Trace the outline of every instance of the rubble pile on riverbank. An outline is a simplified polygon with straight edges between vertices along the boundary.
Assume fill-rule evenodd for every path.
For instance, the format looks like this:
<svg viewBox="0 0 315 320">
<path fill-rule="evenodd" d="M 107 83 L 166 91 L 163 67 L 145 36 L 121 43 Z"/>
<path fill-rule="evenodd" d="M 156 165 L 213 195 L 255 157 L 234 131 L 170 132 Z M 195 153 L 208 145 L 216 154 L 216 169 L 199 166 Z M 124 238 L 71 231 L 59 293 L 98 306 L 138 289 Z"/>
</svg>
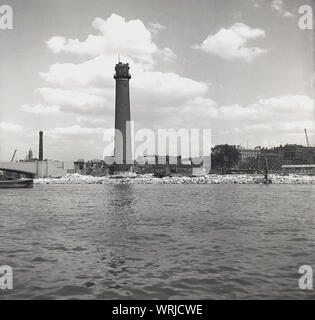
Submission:
<svg viewBox="0 0 315 320">
<path fill-rule="evenodd" d="M 113 176 L 97 177 L 85 175 L 81 175 L 76 173 L 77 174 L 69 174 L 60 178 L 42 178 L 34 180 L 35 184 L 91 184 L 255 184 L 262 183 L 263 179 L 261 175 L 218 175 L 214 174 L 200 177 L 170 177 L 158 178 L 151 175 L 143 175 L 129 174 L 122 176 Z M 270 175 L 273 184 L 315 184 L 315 176 L 297 175 Z"/>
</svg>

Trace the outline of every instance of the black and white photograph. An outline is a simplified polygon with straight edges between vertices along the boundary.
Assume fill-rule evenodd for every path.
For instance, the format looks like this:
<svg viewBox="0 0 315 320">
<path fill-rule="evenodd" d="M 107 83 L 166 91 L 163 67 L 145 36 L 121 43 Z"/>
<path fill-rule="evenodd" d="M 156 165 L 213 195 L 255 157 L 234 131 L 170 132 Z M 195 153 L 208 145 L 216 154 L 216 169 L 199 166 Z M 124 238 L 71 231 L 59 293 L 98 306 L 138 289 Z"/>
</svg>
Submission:
<svg viewBox="0 0 315 320">
<path fill-rule="evenodd" d="M 315 265 L 315 111 L 314 107 L 315 73 L 314 0 L 0 0 L 0 300 L 110 300 L 108 313 L 113 319 L 175 317 L 205 317 L 205 302 L 216 300 L 314 300 L 315 296 L 313 285 Z"/>
</svg>

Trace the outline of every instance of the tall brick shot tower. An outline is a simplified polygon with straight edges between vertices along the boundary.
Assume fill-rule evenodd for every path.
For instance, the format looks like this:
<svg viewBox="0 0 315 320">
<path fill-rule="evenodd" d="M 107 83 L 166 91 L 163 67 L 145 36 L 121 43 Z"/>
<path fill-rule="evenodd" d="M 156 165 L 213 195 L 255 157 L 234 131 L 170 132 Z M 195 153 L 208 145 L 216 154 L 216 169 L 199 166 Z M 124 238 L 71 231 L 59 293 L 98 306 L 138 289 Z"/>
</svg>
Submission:
<svg viewBox="0 0 315 320">
<path fill-rule="evenodd" d="M 131 76 L 129 72 L 129 64 L 127 63 L 125 64 L 121 62 L 116 64 L 114 78 L 116 81 L 115 113 L 115 129 L 119 131 L 122 134 L 115 134 L 115 171 L 126 171 L 130 170 L 131 166 L 132 152 L 131 137 L 130 118 L 130 105 L 129 82 Z"/>
</svg>

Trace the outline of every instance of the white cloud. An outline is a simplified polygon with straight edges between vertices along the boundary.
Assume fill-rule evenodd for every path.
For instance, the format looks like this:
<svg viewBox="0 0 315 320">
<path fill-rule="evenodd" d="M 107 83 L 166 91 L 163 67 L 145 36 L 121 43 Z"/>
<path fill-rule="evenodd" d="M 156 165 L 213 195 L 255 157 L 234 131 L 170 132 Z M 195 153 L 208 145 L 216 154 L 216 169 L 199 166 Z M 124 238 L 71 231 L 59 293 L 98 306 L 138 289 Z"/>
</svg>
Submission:
<svg viewBox="0 0 315 320">
<path fill-rule="evenodd" d="M 75 117 L 76 122 L 85 127 L 107 127 L 110 123 L 114 123 L 114 119 L 113 115 L 110 117 L 103 118 L 101 117 L 96 118 L 92 118 L 88 115 L 79 115 Z"/>
<path fill-rule="evenodd" d="M 12 123 L 6 122 L 1 122 L 0 125 L 0 130 L 4 131 L 13 132 L 21 132 L 23 131 L 23 127 L 20 125 Z"/>
<path fill-rule="evenodd" d="M 171 72 L 165 73 L 158 71 L 146 71 L 141 65 L 129 60 L 130 64 L 132 78 L 130 85 L 135 90 L 135 94 L 139 94 L 151 97 L 153 96 L 158 99 L 162 100 L 174 98 L 182 100 L 196 96 L 205 95 L 208 90 L 207 84 L 190 79 Z M 76 87 L 94 88 L 92 87 L 103 88 L 103 93 L 113 97 L 114 93 L 114 88 L 113 71 L 115 62 L 105 56 L 101 56 L 87 61 L 80 64 L 75 64 L 69 63 L 52 65 L 47 73 L 40 73 L 43 79 L 53 84 L 65 87 L 78 86 Z M 55 92 L 57 90 L 51 89 Z"/>
<path fill-rule="evenodd" d="M 68 110 L 73 111 L 87 111 L 89 112 L 98 109 L 104 108 L 107 102 L 105 98 L 103 97 L 81 91 L 77 90 L 76 91 L 72 90 L 68 90 L 52 88 L 40 88 L 36 90 L 42 95 L 42 96 L 46 102 L 55 105 L 61 106 L 62 109 L 66 111 Z"/>
<path fill-rule="evenodd" d="M 261 6 L 261 4 L 263 0 L 250 0 L 250 1 L 254 8 L 260 8 Z"/>
<path fill-rule="evenodd" d="M 276 117 L 282 117 L 285 119 L 288 117 L 294 117 L 294 119 L 300 118 L 306 120 L 311 119 L 314 111 L 314 101 L 309 96 L 303 95 L 283 95 L 285 96 L 273 97 L 265 99 L 260 99 L 254 106 L 260 110 L 261 112 L 266 110 L 274 116 L 270 120 L 274 119 Z"/>
<path fill-rule="evenodd" d="M 67 39 L 63 37 L 53 37 L 47 41 L 47 45 L 54 53 L 70 53 L 88 57 L 85 61 L 78 63 L 56 63 L 50 66 L 48 72 L 41 72 L 40 75 L 47 84 L 47 88 L 42 88 L 37 90 L 48 105 L 58 105 L 63 112 L 76 113 L 80 115 L 89 116 L 89 120 L 85 118 L 84 123 L 96 123 L 97 112 L 114 112 L 114 90 L 115 82 L 113 78 L 114 68 L 117 61 L 117 54 L 121 52 L 121 61 L 129 63 L 132 77 L 130 84 L 133 110 L 144 110 L 149 114 L 153 108 L 181 104 L 188 99 L 206 95 L 208 91 L 208 84 L 193 80 L 173 72 L 160 72 L 157 67 L 162 61 L 166 63 L 176 57 L 175 53 L 169 48 L 159 48 L 153 41 L 153 36 L 165 27 L 157 23 L 149 23 L 147 28 L 141 20 L 133 20 L 127 21 L 119 15 L 111 15 L 108 19 L 95 18 L 92 26 L 98 31 L 98 35 L 89 35 L 85 41 L 80 41 L 76 39 Z M 94 111 L 88 115 L 90 110 Z"/>
<path fill-rule="evenodd" d="M 173 73 L 164 73 L 157 71 L 153 71 L 145 72 L 138 69 L 134 80 L 132 85 L 137 92 L 147 93 L 154 96 L 162 98 L 162 97 L 170 99 L 173 98 L 188 99 L 186 98 L 197 96 L 202 96 L 206 94 L 209 89 L 205 83 L 196 81 L 188 78 L 182 77 L 177 74 Z"/>
<path fill-rule="evenodd" d="M 70 137 L 79 136 L 81 136 L 102 135 L 104 133 L 104 129 L 102 128 L 90 128 L 82 127 L 78 125 L 73 125 L 75 126 L 65 127 L 56 128 L 49 130 L 48 129 L 45 133 L 47 136 L 60 138 L 66 136 Z"/>
<path fill-rule="evenodd" d="M 49 106 L 45 106 L 40 104 L 34 105 L 25 104 L 20 107 L 21 111 L 32 114 L 41 115 L 54 115 L 59 114 L 61 113 L 60 108 L 60 106 L 54 105 Z"/>
<path fill-rule="evenodd" d="M 170 62 L 176 59 L 177 55 L 169 48 L 167 47 L 163 49 L 163 55 L 161 56 L 164 61 L 169 62 Z"/>
<path fill-rule="evenodd" d="M 250 122 L 255 123 L 271 123 L 273 122 L 282 123 L 281 127 L 287 123 L 293 121 L 313 121 L 314 111 L 314 102 L 310 97 L 303 95 L 286 95 L 282 96 L 260 99 L 258 101 L 248 105 L 249 106 L 234 105 L 222 106 L 211 111 L 214 118 L 222 120 L 231 120 L 234 122 L 239 122 L 246 123 Z"/>
<path fill-rule="evenodd" d="M 63 52 L 89 56 L 97 56 L 101 55 L 117 57 L 120 53 L 129 57 L 149 67 L 154 64 L 154 57 L 160 55 L 170 59 L 170 52 L 172 52 L 169 48 L 159 49 L 152 39 L 152 33 L 144 24 L 140 19 L 127 21 L 122 17 L 113 13 L 110 17 L 105 20 L 99 17 L 94 19 L 92 25 L 99 34 L 95 35 L 90 34 L 83 42 L 77 39 L 67 39 L 61 36 L 55 36 L 49 39 L 46 43 L 48 47 L 55 53 L 59 53 Z M 150 29 L 159 30 L 163 28 L 160 24 L 150 24 Z M 172 53 L 172 59 L 176 55 Z"/>
<path fill-rule="evenodd" d="M 258 99 L 247 105 L 236 104 L 228 105 L 220 105 L 211 99 L 198 97 L 189 100 L 182 105 L 165 108 L 159 108 L 157 111 L 153 110 L 141 124 L 144 126 L 155 118 L 155 128 L 185 128 L 189 129 L 196 128 L 200 129 L 204 128 L 212 130 L 212 139 L 214 144 L 222 143 L 246 145 L 247 140 L 252 147 L 259 145 L 268 147 L 288 143 L 305 144 L 304 132 L 304 128 L 308 128 L 310 137 L 315 130 L 313 101 L 309 96 L 303 95 L 281 95 L 277 96 Z"/>
<path fill-rule="evenodd" d="M 117 63 L 117 59 L 114 57 L 99 56 L 94 58 L 78 64 L 70 63 L 58 63 L 51 65 L 48 72 L 44 73 L 43 71 L 40 75 L 45 81 L 58 85 L 62 87 L 83 87 L 100 86 L 109 85 L 114 86 L 113 76 L 115 63 Z"/>
<path fill-rule="evenodd" d="M 238 144 L 248 140 L 255 141 L 256 144 L 275 145 L 282 143 L 304 143 L 303 129 L 307 127 L 311 133 L 315 129 L 314 114 L 314 101 L 309 96 L 301 95 L 284 95 L 261 99 L 244 106 L 237 104 L 220 106 L 211 99 L 201 98 L 194 99 L 175 109 L 170 110 L 170 118 L 167 119 L 168 124 L 176 121 L 176 126 L 181 127 L 190 128 L 197 125 L 198 128 L 211 128 L 213 133 L 213 139 L 215 143 L 231 143 Z M 165 122 L 162 116 L 159 120 L 161 125 Z M 168 115 L 167 112 L 162 111 L 164 115 Z"/>
<path fill-rule="evenodd" d="M 296 16 L 292 13 L 284 9 L 284 4 L 283 0 L 273 0 L 271 4 L 271 7 L 274 12 L 276 12 L 282 16 L 288 18 L 292 18 Z"/>
<path fill-rule="evenodd" d="M 158 23 L 149 23 L 148 26 L 149 29 L 153 35 L 159 34 L 158 33 L 162 30 L 166 28 L 162 25 Z"/>
<path fill-rule="evenodd" d="M 227 60 L 231 60 L 236 59 L 243 60 L 247 62 L 251 62 L 251 61 L 267 52 L 267 50 L 256 47 L 252 47 L 248 46 L 248 41 L 266 37 L 264 30 L 258 29 L 254 29 L 242 23 L 236 23 L 227 29 L 223 28 L 213 35 L 209 35 L 203 42 L 201 45 L 195 45 L 194 48 L 199 49 L 209 54 L 213 54 Z"/>
</svg>

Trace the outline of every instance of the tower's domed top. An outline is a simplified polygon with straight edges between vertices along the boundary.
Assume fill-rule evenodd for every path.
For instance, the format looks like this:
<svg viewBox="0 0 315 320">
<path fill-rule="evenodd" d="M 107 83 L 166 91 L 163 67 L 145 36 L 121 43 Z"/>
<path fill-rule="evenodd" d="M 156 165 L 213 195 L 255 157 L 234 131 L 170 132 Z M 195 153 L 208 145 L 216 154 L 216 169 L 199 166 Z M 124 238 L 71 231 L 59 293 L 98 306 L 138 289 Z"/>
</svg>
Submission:
<svg viewBox="0 0 315 320">
<path fill-rule="evenodd" d="M 115 79 L 119 78 L 126 79 L 130 79 L 131 77 L 129 70 L 130 68 L 128 63 L 124 63 L 120 62 L 117 64 L 116 64 L 115 68 L 116 74 L 115 72 L 114 77 Z"/>
</svg>

